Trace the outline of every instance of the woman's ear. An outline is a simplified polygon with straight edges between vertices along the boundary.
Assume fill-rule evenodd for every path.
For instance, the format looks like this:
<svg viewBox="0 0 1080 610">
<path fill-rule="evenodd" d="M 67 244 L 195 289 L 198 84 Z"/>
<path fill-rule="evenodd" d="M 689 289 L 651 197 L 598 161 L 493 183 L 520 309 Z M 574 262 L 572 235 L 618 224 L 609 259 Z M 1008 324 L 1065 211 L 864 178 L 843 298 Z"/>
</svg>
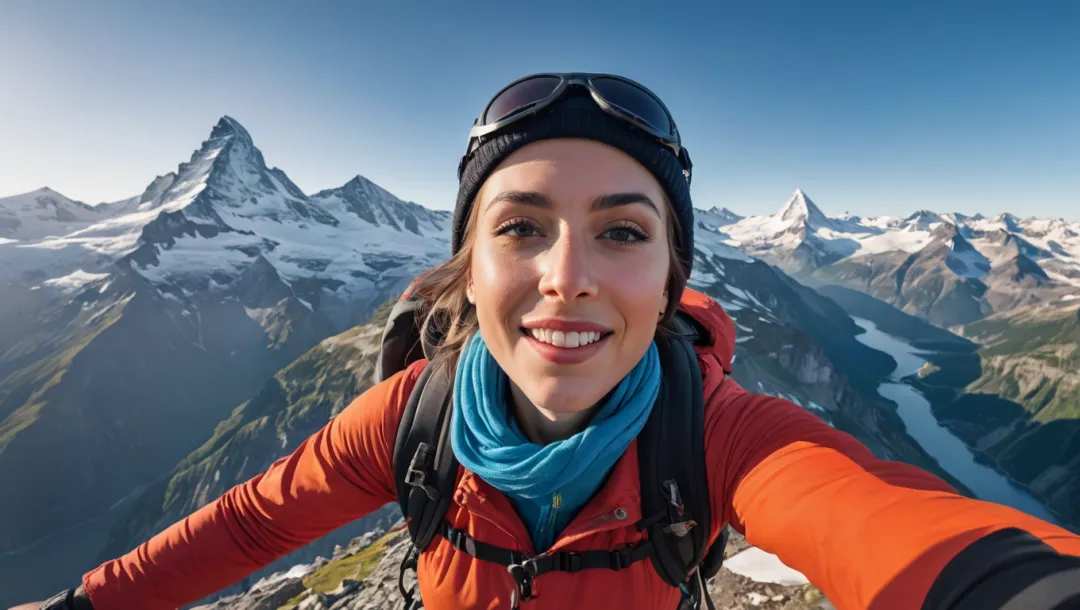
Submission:
<svg viewBox="0 0 1080 610">
<path fill-rule="evenodd" d="M 466 295 L 469 303 L 475 306 L 475 295 L 473 285 L 471 282 L 468 282 L 466 290 Z"/>
</svg>

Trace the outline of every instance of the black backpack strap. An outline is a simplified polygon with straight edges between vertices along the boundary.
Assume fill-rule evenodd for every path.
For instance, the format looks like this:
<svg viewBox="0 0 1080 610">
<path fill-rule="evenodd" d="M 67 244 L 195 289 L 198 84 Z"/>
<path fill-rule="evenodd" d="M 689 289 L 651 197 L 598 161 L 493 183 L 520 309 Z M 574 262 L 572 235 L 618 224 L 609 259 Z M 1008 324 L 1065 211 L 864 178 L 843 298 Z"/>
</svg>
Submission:
<svg viewBox="0 0 1080 610">
<path fill-rule="evenodd" d="M 460 465 L 453 453 L 449 439 L 452 381 L 446 368 L 432 362 L 427 365 L 415 384 L 402 417 L 395 442 L 394 455 L 394 470 L 398 501 L 402 514 L 406 520 L 413 548 L 400 564 L 399 587 L 408 608 L 413 607 L 415 591 L 406 591 L 404 585 L 405 571 L 416 568 L 417 558 L 430 544 L 440 527 L 449 508 Z"/>
<path fill-rule="evenodd" d="M 435 357 L 436 349 L 442 339 L 441 331 L 436 324 L 429 325 L 425 336 L 421 337 L 422 317 L 427 303 L 418 297 L 409 297 L 395 303 L 385 323 L 380 352 L 376 363 L 375 382 L 379 383 L 418 360 L 425 357 L 432 361 Z"/>
<path fill-rule="evenodd" d="M 638 437 L 639 464 L 643 519 L 639 527 L 647 531 L 654 550 L 652 557 L 657 573 L 668 583 L 687 591 L 686 585 L 706 555 L 711 517 L 709 490 L 704 455 L 704 402 L 701 372 L 691 340 L 699 336 L 696 323 L 680 312 L 675 319 L 678 336 L 659 335 L 657 341 L 663 372 L 660 394 L 644 428 Z M 682 335 L 685 328 L 689 337 Z"/>
<path fill-rule="evenodd" d="M 721 532 L 718 538 L 709 549 L 701 564 L 700 571 L 705 579 L 711 579 L 717 574 L 722 566 L 729 536 L 729 531 L 726 526 Z"/>
<path fill-rule="evenodd" d="M 375 370 L 375 383 L 382 382 L 397 372 L 406 368 L 412 362 L 422 357 L 419 347 L 418 315 L 421 302 L 417 299 L 406 299 L 396 302 L 393 306 L 384 327 L 381 347 Z"/>
<path fill-rule="evenodd" d="M 630 567 L 633 563 L 647 559 L 653 555 L 652 543 L 647 539 L 620 549 L 609 551 L 564 551 L 544 553 L 534 557 L 526 557 L 520 552 L 491 545 L 473 538 L 464 530 L 453 528 L 445 519 L 440 526 L 438 533 L 449 541 L 455 548 L 479 560 L 506 566 L 516 585 L 511 595 L 511 608 L 518 608 L 520 602 L 530 600 L 533 595 L 533 581 L 541 575 L 555 571 L 574 573 L 589 569 L 606 569 L 618 571 Z"/>
</svg>

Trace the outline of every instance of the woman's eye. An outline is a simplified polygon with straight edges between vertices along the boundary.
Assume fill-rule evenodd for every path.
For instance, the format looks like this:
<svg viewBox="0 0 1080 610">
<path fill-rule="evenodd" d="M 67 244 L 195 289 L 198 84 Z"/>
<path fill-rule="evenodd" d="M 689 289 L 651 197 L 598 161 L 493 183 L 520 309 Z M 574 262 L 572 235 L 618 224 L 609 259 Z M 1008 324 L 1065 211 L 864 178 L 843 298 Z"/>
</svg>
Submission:
<svg viewBox="0 0 1080 610">
<path fill-rule="evenodd" d="M 502 225 L 495 233 L 500 236 L 505 235 L 515 239 L 532 237 L 540 234 L 536 227 L 531 223 L 524 221 L 514 221 Z"/>
<path fill-rule="evenodd" d="M 649 238 L 644 232 L 633 227 L 627 226 L 622 226 L 608 230 L 605 234 L 607 238 L 618 243 L 631 243 L 641 241 L 645 241 Z"/>
</svg>

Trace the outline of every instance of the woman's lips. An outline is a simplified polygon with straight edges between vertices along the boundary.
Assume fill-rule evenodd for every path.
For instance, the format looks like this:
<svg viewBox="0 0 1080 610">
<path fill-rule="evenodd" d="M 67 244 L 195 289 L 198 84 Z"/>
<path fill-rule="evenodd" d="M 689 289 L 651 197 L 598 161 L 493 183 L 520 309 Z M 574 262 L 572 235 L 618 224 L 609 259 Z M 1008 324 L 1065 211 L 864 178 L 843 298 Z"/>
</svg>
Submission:
<svg viewBox="0 0 1080 610">
<path fill-rule="evenodd" d="M 523 327 L 522 332 L 528 344 L 542 357 L 556 364 L 580 364 L 592 358 L 606 343 L 612 332 L 600 332 L 600 338 L 587 344 L 574 347 L 561 347 L 538 339 L 532 335 L 532 331 Z M 590 331 L 578 331 L 582 332 L 592 332 Z"/>
</svg>

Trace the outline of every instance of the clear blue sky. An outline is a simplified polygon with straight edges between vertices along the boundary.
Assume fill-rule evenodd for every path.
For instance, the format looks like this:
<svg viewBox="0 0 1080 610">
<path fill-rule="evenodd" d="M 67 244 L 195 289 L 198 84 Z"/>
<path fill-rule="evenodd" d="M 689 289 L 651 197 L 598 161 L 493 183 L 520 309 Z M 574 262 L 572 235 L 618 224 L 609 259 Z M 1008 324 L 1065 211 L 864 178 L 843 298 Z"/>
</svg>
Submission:
<svg viewBox="0 0 1080 610">
<path fill-rule="evenodd" d="M 230 114 L 247 127 L 270 165 L 280 167 L 307 193 L 340 185 L 359 172 L 404 198 L 437 208 L 451 207 L 456 188 L 455 168 L 472 119 L 493 91 L 516 76 L 547 70 L 612 71 L 640 80 L 660 94 L 672 109 L 696 162 L 693 196 L 698 207 L 725 206 L 743 214 L 772 212 L 799 186 L 830 214 L 901 214 L 922 209 L 1080 218 L 1080 2 L 813 2 L 637 3 L 531 2 L 395 1 L 373 2 L 103 2 L 16 0 L 0 3 L 0 197 L 48 185 L 71 197 L 93 203 L 136 195 L 154 178 L 187 159 L 221 115 Z"/>
</svg>

